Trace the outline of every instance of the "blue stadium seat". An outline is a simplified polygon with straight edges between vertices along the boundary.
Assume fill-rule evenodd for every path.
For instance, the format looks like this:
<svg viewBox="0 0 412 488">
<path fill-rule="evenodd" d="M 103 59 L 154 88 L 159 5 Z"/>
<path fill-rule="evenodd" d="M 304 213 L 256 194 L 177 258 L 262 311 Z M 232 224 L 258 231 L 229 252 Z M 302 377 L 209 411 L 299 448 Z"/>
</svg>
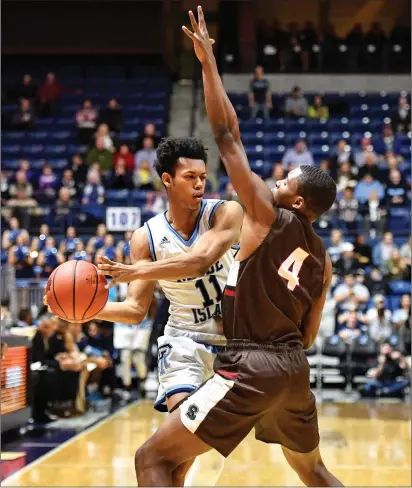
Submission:
<svg viewBox="0 0 412 488">
<path fill-rule="evenodd" d="M 391 294 L 396 295 L 411 294 L 411 283 L 407 281 L 391 281 L 388 285 Z"/>
</svg>

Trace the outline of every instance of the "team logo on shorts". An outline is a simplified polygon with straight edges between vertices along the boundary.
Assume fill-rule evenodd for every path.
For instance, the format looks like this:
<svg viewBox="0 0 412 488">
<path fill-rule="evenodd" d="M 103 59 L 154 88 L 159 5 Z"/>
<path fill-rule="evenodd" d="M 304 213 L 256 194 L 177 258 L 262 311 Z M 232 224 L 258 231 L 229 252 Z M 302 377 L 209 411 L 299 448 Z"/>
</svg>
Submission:
<svg viewBox="0 0 412 488">
<path fill-rule="evenodd" d="M 191 404 L 188 408 L 186 415 L 190 420 L 194 421 L 196 418 L 197 413 L 199 412 L 199 408 L 195 404 Z"/>
</svg>

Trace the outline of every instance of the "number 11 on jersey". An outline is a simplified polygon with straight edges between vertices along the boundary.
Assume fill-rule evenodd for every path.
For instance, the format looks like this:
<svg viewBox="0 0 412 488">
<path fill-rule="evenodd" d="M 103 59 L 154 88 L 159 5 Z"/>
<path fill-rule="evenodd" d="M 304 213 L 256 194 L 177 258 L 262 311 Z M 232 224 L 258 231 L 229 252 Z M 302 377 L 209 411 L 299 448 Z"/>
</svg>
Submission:
<svg viewBox="0 0 412 488">
<path fill-rule="evenodd" d="M 287 280 L 288 284 L 287 285 L 289 290 L 293 291 L 299 284 L 299 273 L 304 261 L 310 255 L 300 247 L 297 247 L 281 265 L 277 273 L 282 277 Z M 289 269 L 292 267 L 292 270 Z"/>
</svg>

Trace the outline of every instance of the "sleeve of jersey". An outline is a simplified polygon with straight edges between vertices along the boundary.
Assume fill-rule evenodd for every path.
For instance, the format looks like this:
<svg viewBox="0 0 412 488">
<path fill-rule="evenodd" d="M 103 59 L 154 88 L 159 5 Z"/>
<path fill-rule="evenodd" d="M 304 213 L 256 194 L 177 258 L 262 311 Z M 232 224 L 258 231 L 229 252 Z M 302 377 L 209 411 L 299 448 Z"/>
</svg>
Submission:
<svg viewBox="0 0 412 488">
<path fill-rule="evenodd" d="M 211 228 L 214 214 L 219 207 L 220 206 L 226 202 L 226 200 L 218 200 L 213 206 L 211 210 L 209 215 L 208 222 L 209 228 Z"/>
<path fill-rule="evenodd" d="M 157 261 L 154 244 L 153 237 L 150 228 L 149 224 L 147 222 L 143 224 L 148 236 L 149 246 L 151 254 L 152 259 L 153 261 Z"/>
</svg>

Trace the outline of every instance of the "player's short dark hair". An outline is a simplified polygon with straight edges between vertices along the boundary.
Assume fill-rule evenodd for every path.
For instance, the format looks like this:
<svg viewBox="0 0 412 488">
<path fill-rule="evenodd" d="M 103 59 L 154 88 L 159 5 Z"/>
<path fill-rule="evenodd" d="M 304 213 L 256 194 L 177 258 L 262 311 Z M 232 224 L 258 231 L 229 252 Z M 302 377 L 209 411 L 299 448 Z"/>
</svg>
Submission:
<svg viewBox="0 0 412 488">
<path fill-rule="evenodd" d="M 169 137 L 162 140 L 157 149 L 157 160 L 154 166 L 160 177 L 161 177 L 163 173 L 168 173 L 174 176 L 175 168 L 179 158 L 186 158 L 203 160 L 207 164 L 207 151 L 202 142 L 201 139 L 194 137 Z"/>
<path fill-rule="evenodd" d="M 299 167 L 303 173 L 299 177 L 299 188 L 301 196 L 305 199 L 306 205 L 309 211 L 317 218 L 330 209 L 336 198 L 337 189 L 334 180 L 325 172 L 314 166 L 303 165 Z"/>
</svg>

